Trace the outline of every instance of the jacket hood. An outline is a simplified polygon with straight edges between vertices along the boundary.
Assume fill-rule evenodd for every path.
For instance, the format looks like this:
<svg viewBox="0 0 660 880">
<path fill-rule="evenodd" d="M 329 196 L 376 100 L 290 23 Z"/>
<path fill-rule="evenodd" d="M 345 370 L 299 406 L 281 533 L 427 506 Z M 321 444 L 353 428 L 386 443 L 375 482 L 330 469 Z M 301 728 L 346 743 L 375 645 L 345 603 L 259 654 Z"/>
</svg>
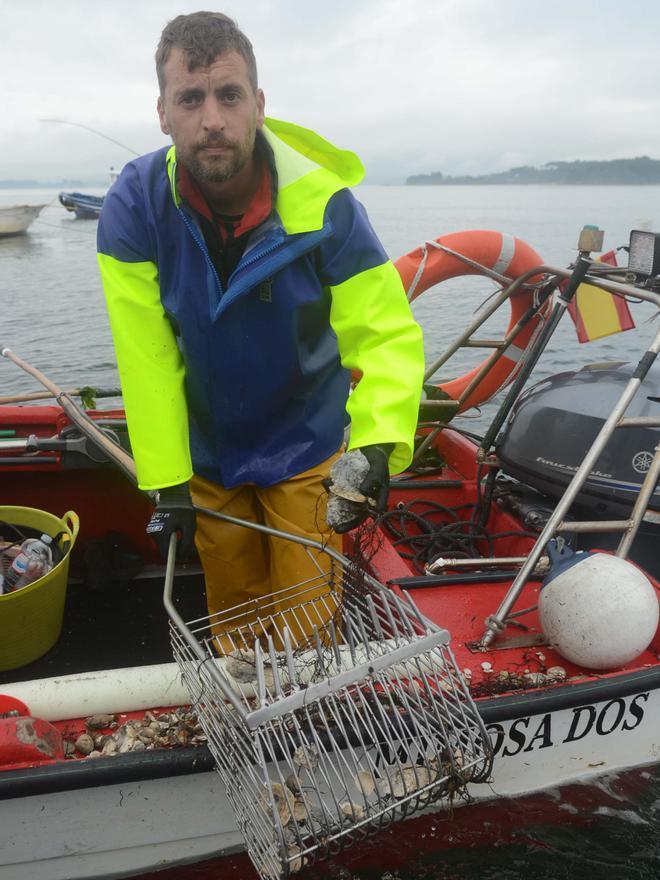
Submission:
<svg viewBox="0 0 660 880">
<path fill-rule="evenodd" d="M 278 173 L 278 194 L 276 208 L 286 230 L 290 234 L 314 230 L 322 228 L 325 208 L 330 197 L 340 189 L 358 184 L 364 177 L 364 167 L 354 152 L 340 149 L 313 131 L 295 124 L 267 117 L 262 131 L 273 151 Z"/>
<path fill-rule="evenodd" d="M 295 124 L 266 117 L 262 131 L 273 152 L 278 176 L 278 191 L 276 203 L 276 210 L 287 233 L 293 234 L 322 229 L 326 205 L 330 198 L 341 189 L 357 185 L 364 178 L 364 168 L 358 156 L 351 151 L 340 149 L 313 131 Z M 175 184 L 176 153 L 172 146 L 167 153 L 168 174 L 174 199 L 179 205 L 179 199 Z"/>
</svg>

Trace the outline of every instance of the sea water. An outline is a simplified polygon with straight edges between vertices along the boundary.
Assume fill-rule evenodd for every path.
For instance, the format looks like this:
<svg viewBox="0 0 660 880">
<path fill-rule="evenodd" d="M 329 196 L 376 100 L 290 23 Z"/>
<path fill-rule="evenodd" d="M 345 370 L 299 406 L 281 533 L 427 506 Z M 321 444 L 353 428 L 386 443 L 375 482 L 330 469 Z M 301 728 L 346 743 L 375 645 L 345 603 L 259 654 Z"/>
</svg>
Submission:
<svg viewBox="0 0 660 880">
<path fill-rule="evenodd" d="M 0 240 L 0 341 L 37 366 L 47 369 L 60 387 L 118 387 L 118 377 L 95 256 L 96 221 L 79 220 L 60 206 L 55 190 L 0 190 L 0 204 L 48 203 L 26 235 Z M 496 229 L 520 237 L 535 248 L 547 264 L 564 268 L 575 258 L 578 235 L 583 225 L 593 223 L 605 230 L 605 250 L 626 246 L 631 228 L 660 229 L 660 187 L 502 186 L 363 186 L 356 189 L 387 252 L 395 259 L 426 240 L 449 232 L 470 229 Z M 450 280 L 420 296 L 413 304 L 413 311 L 424 331 L 427 364 L 432 361 L 472 318 L 481 303 L 496 290 L 495 282 L 467 277 Z M 569 317 L 565 317 L 535 374 L 535 378 L 596 361 L 637 359 L 654 330 L 645 323 L 655 310 L 645 304 L 634 311 L 641 333 L 627 332 L 579 346 Z M 438 382 L 460 375 L 484 358 L 484 350 L 463 350 L 433 378 Z M 2 395 L 34 389 L 34 381 L 7 364 L 0 375 Z M 509 309 L 502 309 L 477 335 L 488 338 L 506 329 Z M 493 409 L 493 403 L 483 411 L 463 417 L 466 426 L 483 427 Z M 621 250 L 618 257 L 625 266 L 628 256 Z M 90 189 L 92 194 L 102 194 L 104 190 Z"/>
<path fill-rule="evenodd" d="M 537 820 L 523 807 L 509 806 L 512 811 L 497 829 L 491 821 L 461 838 L 461 810 L 457 810 L 452 827 L 431 824 L 425 834 L 454 834 L 457 846 L 431 855 L 424 840 L 402 842 L 403 853 L 389 877 L 401 880 L 496 880 L 547 880 L 612 877 L 622 880 L 654 880 L 660 876 L 660 780 L 655 767 L 635 776 L 635 784 L 608 779 L 605 803 L 601 782 L 575 801 L 557 792 L 551 821 Z M 0 346 L 6 346 L 48 374 L 62 388 L 118 386 L 118 378 L 95 256 L 96 221 L 77 220 L 59 205 L 56 190 L 0 190 L 0 205 L 48 203 L 25 236 L 0 240 Z M 605 250 L 626 246 L 631 228 L 660 229 L 660 187 L 496 186 L 381 187 L 364 185 L 356 189 L 386 250 L 394 258 L 443 233 L 471 229 L 496 229 L 518 236 L 533 246 L 547 264 L 565 268 L 575 257 L 578 234 L 584 224 L 596 224 L 605 230 Z M 655 310 L 647 304 L 632 310 L 638 329 L 579 346 L 570 319 L 566 317 L 533 375 L 533 379 L 600 360 L 638 360 L 658 324 L 650 322 Z M 452 280 L 420 296 L 412 308 L 424 331 L 427 362 L 436 357 L 472 317 L 476 309 L 496 288 L 485 279 L 464 278 Z M 36 383 L 4 359 L 0 364 L 0 396 L 33 391 Z M 438 381 L 462 374 L 485 355 L 477 349 L 460 352 L 438 377 Z M 463 428 L 478 430 L 485 426 L 493 404 L 462 419 Z M 509 314 L 493 319 L 479 335 L 489 337 L 506 326 Z M 357 871 L 360 880 L 383 880 L 384 872 Z M 335 871 L 331 876 L 345 880 L 353 875 Z M 626 265 L 626 252 L 619 251 L 620 263 Z M 240 880 L 240 870 L 229 875 Z"/>
</svg>

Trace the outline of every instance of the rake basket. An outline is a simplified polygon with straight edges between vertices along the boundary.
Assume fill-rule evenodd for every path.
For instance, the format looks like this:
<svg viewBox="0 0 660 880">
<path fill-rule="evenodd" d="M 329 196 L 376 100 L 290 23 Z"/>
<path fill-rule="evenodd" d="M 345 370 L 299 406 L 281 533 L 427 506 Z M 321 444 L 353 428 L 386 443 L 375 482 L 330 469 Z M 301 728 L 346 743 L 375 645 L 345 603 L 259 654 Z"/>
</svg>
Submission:
<svg viewBox="0 0 660 880">
<path fill-rule="evenodd" d="M 263 880 L 280 880 L 391 824 L 488 777 L 493 759 L 490 741 L 449 648 L 449 634 L 421 616 L 408 596 L 385 588 L 338 553 L 315 542 L 220 515 L 222 519 L 302 544 L 318 568 L 317 576 L 268 596 L 185 624 L 171 604 L 175 542 L 171 543 L 164 599 L 170 618 L 172 647 L 237 818 L 250 857 Z"/>
</svg>

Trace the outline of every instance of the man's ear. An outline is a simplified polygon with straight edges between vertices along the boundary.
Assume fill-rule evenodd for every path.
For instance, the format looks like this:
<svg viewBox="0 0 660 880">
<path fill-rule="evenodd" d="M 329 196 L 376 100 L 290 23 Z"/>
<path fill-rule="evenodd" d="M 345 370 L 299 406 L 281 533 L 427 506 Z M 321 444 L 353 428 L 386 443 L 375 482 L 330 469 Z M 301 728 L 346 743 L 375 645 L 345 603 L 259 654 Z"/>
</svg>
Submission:
<svg viewBox="0 0 660 880">
<path fill-rule="evenodd" d="M 162 96 L 159 96 L 157 102 L 157 110 L 159 118 L 161 131 L 168 136 L 170 134 L 170 130 L 166 120 L 163 104 Z"/>
<path fill-rule="evenodd" d="M 263 126 L 265 113 L 265 97 L 262 89 L 258 88 L 256 93 L 257 111 L 257 127 L 260 128 Z"/>
</svg>

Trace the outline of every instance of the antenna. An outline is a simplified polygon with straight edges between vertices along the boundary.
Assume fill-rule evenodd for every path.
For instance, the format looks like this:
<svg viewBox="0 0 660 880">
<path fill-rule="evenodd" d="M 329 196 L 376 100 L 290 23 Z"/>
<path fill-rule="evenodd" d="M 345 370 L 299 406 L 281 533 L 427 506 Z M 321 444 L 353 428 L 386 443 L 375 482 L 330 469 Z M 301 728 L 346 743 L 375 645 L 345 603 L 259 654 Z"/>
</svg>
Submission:
<svg viewBox="0 0 660 880">
<path fill-rule="evenodd" d="M 84 124 L 70 121 L 65 119 L 53 118 L 44 118 L 39 120 L 39 122 L 65 124 L 70 125 L 84 129 L 93 133 L 121 147 L 136 156 L 140 156 L 141 154 L 129 147 L 104 133 Z"/>
</svg>

